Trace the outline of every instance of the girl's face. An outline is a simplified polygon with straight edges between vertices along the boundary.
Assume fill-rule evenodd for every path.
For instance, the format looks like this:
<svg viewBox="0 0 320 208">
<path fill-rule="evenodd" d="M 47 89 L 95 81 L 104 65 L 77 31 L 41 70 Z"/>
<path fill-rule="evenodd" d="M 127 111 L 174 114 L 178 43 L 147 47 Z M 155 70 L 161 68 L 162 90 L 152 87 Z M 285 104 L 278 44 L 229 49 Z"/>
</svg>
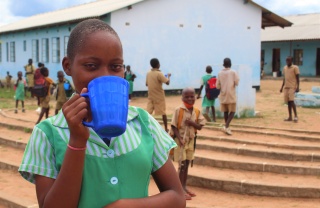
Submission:
<svg viewBox="0 0 320 208">
<path fill-rule="evenodd" d="M 87 88 L 90 81 L 98 77 L 103 76 L 114 76 L 123 77 L 124 70 L 123 63 L 123 56 L 122 47 L 120 42 L 118 38 L 114 35 L 104 31 L 99 31 L 92 34 L 85 38 L 84 44 L 80 47 L 75 56 L 73 61 L 66 57 L 63 60 L 63 66 L 66 74 L 72 77 L 75 88 L 77 93 L 80 93 L 83 88 Z"/>
<path fill-rule="evenodd" d="M 22 77 L 22 72 L 18 72 L 18 73 L 17 75 L 20 80 Z"/>
<path fill-rule="evenodd" d="M 191 105 L 194 105 L 195 101 L 195 92 L 192 90 L 189 90 L 185 91 L 182 95 L 182 101 Z"/>
</svg>

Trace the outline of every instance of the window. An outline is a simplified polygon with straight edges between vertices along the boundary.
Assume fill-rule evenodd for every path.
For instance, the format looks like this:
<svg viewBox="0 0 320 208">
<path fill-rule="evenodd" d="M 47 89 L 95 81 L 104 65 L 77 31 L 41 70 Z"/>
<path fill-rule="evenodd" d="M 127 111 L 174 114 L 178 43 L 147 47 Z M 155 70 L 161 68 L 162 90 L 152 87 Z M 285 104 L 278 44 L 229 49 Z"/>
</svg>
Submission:
<svg viewBox="0 0 320 208">
<path fill-rule="evenodd" d="M 68 55 L 67 54 L 67 47 L 69 39 L 69 36 L 65 36 L 64 39 L 64 56 Z"/>
<path fill-rule="evenodd" d="M 26 40 L 24 40 L 23 43 L 23 51 L 26 51 L 27 46 L 26 45 Z"/>
<path fill-rule="evenodd" d="M 39 40 L 35 39 L 33 40 L 32 41 L 32 58 L 34 62 L 39 62 Z"/>
<path fill-rule="evenodd" d="M 52 38 L 52 61 L 53 63 L 57 63 L 60 62 L 60 38 L 58 37 L 54 37 L 56 38 Z"/>
<path fill-rule="evenodd" d="M 15 62 L 15 42 L 10 42 L 10 60 L 11 62 Z"/>
<path fill-rule="evenodd" d="M 7 41 L 6 46 L 6 59 L 8 63 L 9 61 L 9 44 Z"/>
<path fill-rule="evenodd" d="M 294 52 L 293 62 L 294 64 L 299 66 L 302 65 L 303 65 L 303 50 L 301 49 L 295 49 Z"/>
<path fill-rule="evenodd" d="M 42 46 L 41 57 L 41 61 L 45 63 L 48 63 L 49 61 L 49 39 L 47 38 L 43 38 L 42 41 Z"/>
<path fill-rule="evenodd" d="M 2 43 L 0 43 L 0 62 L 2 62 Z"/>
</svg>

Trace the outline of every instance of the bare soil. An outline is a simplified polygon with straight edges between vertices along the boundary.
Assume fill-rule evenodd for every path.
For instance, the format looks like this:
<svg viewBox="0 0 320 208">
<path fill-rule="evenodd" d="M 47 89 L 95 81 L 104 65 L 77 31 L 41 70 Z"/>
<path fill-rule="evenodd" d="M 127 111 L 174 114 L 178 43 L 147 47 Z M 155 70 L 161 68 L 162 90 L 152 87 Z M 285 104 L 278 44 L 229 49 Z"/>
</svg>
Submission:
<svg viewBox="0 0 320 208">
<path fill-rule="evenodd" d="M 232 124 L 241 124 L 257 126 L 262 126 L 274 128 L 299 129 L 314 131 L 320 131 L 320 109 L 314 108 L 297 108 L 299 120 L 299 123 L 287 122 L 282 121 L 288 116 L 287 107 L 283 101 L 283 94 L 278 93 L 282 83 L 282 80 L 262 80 L 261 85 L 261 90 L 256 93 L 256 111 L 259 112 L 256 118 L 249 118 L 233 119 Z M 316 208 L 320 207 L 320 199 L 288 198 L 266 197 L 243 195 L 222 192 L 195 187 L 191 187 L 193 191 L 198 195 L 190 201 L 187 201 L 187 207 L 194 207 L 241 208 L 268 208 L 272 207 L 291 208 Z M 39 115 L 35 112 L 36 106 L 36 100 L 30 98 L 26 100 L 26 113 L 20 111 L 16 115 L 12 109 L 2 109 L 0 116 L 1 123 L 9 123 L 17 125 L 21 125 L 29 128 L 33 127 Z M 21 186 L 28 187 L 31 192 L 35 190 L 32 184 L 26 186 L 15 180 L 16 174 L 6 174 L 5 178 L 0 174 L 0 180 L 4 180 L 8 182 L 5 187 L 0 187 L 0 191 L 5 189 L 7 193 L 19 195 L 17 192 Z M 166 96 L 167 114 L 170 116 L 176 107 L 180 105 L 181 101 L 181 96 Z M 10 131 L 10 137 L 25 141 L 30 133 L 26 128 L 25 132 L 19 131 Z M 320 85 L 319 81 L 307 82 L 301 81 L 301 92 L 311 92 L 312 86 Z M 143 97 L 134 97 L 131 102 L 130 105 L 146 108 L 147 98 Z M 158 193 L 157 187 L 152 180 L 150 187 L 150 195 Z M 50 115 L 53 115 L 55 103 L 52 99 Z M 195 105 L 201 109 L 201 101 L 199 98 Z M 262 140 L 266 136 L 257 134 L 254 138 L 258 140 L 260 136 Z M 223 123 L 222 117 L 217 119 L 217 123 Z M 37 202 L 32 194 L 30 201 Z M 1 134 L 5 134 L 7 130 L 1 129 Z M 203 133 L 207 132 L 212 134 L 212 131 L 203 131 Z M 5 154 L 11 154 L 10 151 L 6 151 Z M 17 162 L 21 161 L 17 158 Z M 221 135 L 221 132 L 216 133 Z M 203 175 L 207 174 L 204 171 Z"/>
</svg>

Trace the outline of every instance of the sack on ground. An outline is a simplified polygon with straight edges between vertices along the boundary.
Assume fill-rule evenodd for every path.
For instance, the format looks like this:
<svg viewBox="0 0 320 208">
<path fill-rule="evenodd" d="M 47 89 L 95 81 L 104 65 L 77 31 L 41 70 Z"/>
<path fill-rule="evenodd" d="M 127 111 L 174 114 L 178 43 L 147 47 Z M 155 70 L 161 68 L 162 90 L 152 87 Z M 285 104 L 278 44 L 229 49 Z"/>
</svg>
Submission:
<svg viewBox="0 0 320 208">
<path fill-rule="evenodd" d="M 216 86 L 217 78 L 214 76 L 212 77 L 207 81 L 205 90 L 207 99 L 209 100 L 213 100 L 217 98 L 220 93 L 220 90 L 216 88 Z"/>
</svg>

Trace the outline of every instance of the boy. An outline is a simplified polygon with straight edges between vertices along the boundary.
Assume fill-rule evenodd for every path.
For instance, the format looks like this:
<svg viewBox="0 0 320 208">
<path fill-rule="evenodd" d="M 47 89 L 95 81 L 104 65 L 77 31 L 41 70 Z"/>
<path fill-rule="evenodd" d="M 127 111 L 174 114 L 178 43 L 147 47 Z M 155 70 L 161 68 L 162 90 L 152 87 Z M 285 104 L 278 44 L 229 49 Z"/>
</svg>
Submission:
<svg viewBox="0 0 320 208">
<path fill-rule="evenodd" d="M 32 92 L 34 85 L 34 73 L 36 69 L 35 68 L 33 64 L 33 60 L 31 59 L 29 59 L 28 62 L 28 64 L 24 66 L 24 67 L 26 74 L 28 89 L 30 91 L 31 95 L 31 97 L 33 97 L 33 93 Z"/>
<path fill-rule="evenodd" d="M 292 58 L 293 57 L 289 56 L 285 59 L 287 64 L 284 68 L 283 71 L 284 76 L 283 83 L 280 90 L 280 93 L 282 93 L 284 87 L 284 100 L 288 105 L 288 109 L 289 117 L 283 120 L 286 121 L 291 121 L 298 122 L 297 112 L 295 103 L 294 102 L 295 93 L 299 92 L 299 70 L 298 66 L 292 64 Z M 293 108 L 294 115 L 294 119 L 292 119 L 292 110 Z"/>
<path fill-rule="evenodd" d="M 214 104 L 215 106 L 215 99 L 211 100 L 208 99 L 206 95 L 204 95 L 202 102 L 202 107 L 205 108 L 205 112 L 204 116 L 206 119 L 206 120 L 210 122 L 211 120 L 209 116 L 209 111 L 211 107 L 212 115 L 212 121 L 215 122 L 216 122 L 215 109 Z M 206 89 L 207 82 L 212 76 L 212 68 L 211 66 L 207 66 L 206 68 L 206 72 L 207 74 L 202 77 L 201 80 L 201 84 L 197 98 L 198 100 L 201 96 L 201 92 L 204 86 Z"/>
<path fill-rule="evenodd" d="M 58 71 L 57 74 L 58 79 L 56 84 L 57 88 L 56 97 L 56 105 L 55 114 L 57 115 L 59 110 L 61 109 L 64 103 L 68 100 L 71 95 L 73 91 L 73 89 L 69 81 L 64 76 L 64 72 L 62 71 Z"/>
<path fill-rule="evenodd" d="M 199 110 L 194 107 L 195 99 L 195 92 L 193 88 L 185 88 L 182 92 L 182 98 L 183 104 L 175 109 L 172 120 L 171 125 L 171 129 L 174 134 L 176 144 L 177 143 L 178 147 L 174 149 L 174 161 L 179 161 L 179 178 L 183 188 L 185 192 L 185 199 L 188 200 L 197 195 L 185 187 L 187 179 L 189 163 L 194 159 L 195 144 L 196 130 L 201 130 L 205 123 L 205 119 L 202 115 Z M 183 113 L 182 119 L 183 120 L 179 121 L 180 113 Z"/>
<path fill-rule="evenodd" d="M 147 74 L 146 81 L 146 85 L 148 88 L 148 97 L 147 110 L 149 114 L 152 114 L 154 110 L 156 116 L 157 115 L 162 115 L 163 123 L 164 123 L 165 131 L 168 132 L 167 123 L 166 106 L 165 99 L 165 95 L 164 91 L 162 87 L 162 83 L 164 83 L 168 85 L 170 84 L 170 78 L 171 74 L 169 72 L 168 77 L 164 76 L 162 72 L 160 70 L 160 63 L 158 59 L 154 58 L 150 60 L 150 64 L 152 68 Z"/>
<path fill-rule="evenodd" d="M 12 77 L 9 72 L 10 71 L 7 71 L 6 82 L 6 88 L 10 90 L 11 88 L 11 81 Z"/>
<path fill-rule="evenodd" d="M 126 131 L 120 136 L 109 138 L 100 138 L 94 130 L 83 125 L 82 121 L 92 121 L 91 105 L 79 93 L 86 93 L 89 82 L 94 79 L 103 76 L 112 76 L 123 77 L 124 72 L 122 44 L 116 32 L 103 21 L 95 19 L 88 19 L 78 24 L 71 32 L 67 49 L 67 56 L 63 58 L 62 65 L 66 74 L 72 77 L 73 82 L 76 92 L 63 106 L 61 111 L 56 115 L 42 122 L 35 127 L 26 148 L 24 157 L 19 170 L 23 177 L 35 183 L 39 207 L 94 207 L 145 208 L 149 207 L 156 208 L 166 207 L 171 208 L 184 208 L 186 204 L 183 195 L 183 191 L 174 167 L 168 156 L 168 151 L 176 146 L 170 137 L 152 116 L 142 109 L 130 106 L 127 120 Z M 148 188 L 151 173 L 160 191 L 157 195 L 148 197 Z"/>
<path fill-rule="evenodd" d="M 223 130 L 227 135 L 233 135 L 229 126 L 231 122 L 234 117 L 236 110 L 236 93 L 235 89 L 239 82 L 239 78 L 237 74 L 234 70 L 230 69 L 231 65 L 231 59 L 229 58 L 225 58 L 224 61 L 223 65 L 225 68 L 221 71 L 219 72 L 218 76 L 217 85 L 217 89 L 220 89 L 220 94 L 219 96 L 221 112 L 224 112 L 225 127 L 224 125 Z"/>
<path fill-rule="evenodd" d="M 47 90 L 47 95 L 46 97 L 42 97 L 40 98 L 41 110 L 39 117 L 36 123 L 37 124 L 39 123 L 44 115 L 44 113 L 47 119 L 49 115 L 50 104 L 49 106 L 50 98 L 50 94 L 51 96 L 50 89 L 51 85 L 55 85 L 52 79 L 48 77 L 49 73 L 49 72 L 48 68 L 44 67 L 43 66 L 40 70 L 41 73 L 45 78 Z"/>
</svg>

